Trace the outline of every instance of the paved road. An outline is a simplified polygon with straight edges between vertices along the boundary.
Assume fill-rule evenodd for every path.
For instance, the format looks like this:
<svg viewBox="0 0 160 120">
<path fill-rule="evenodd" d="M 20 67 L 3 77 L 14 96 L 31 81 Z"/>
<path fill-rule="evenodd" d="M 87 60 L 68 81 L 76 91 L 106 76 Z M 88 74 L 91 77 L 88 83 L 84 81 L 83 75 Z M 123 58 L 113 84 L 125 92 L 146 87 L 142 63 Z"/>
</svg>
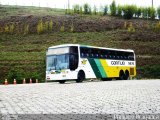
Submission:
<svg viewBox="0 0 160 120">
<path fill-rule="evenodd" d="M 66 114 L 65 118 L 71 119 L 70 113 L 72 115 L 72 119 L 76 119 L 77 116 L 73 114 L 81 114 L 80 118 L 81 119 L 85 118 L 81 118 L 83 115 L 106 114 L 160 114 L 160 80 L 131 80 L 129 81 L 112 81 L 98 82 L 70 83 L 63 84 L 55 83 L 46 83 L 18 85 L 10 85 L 6 86 L 2 85 L 0 87 L 0 119 L 6 119 L 4 115 L 13 114 L 11 115 L 19 114 L 23 119 L 24 114 L 31 115 L 31 114 L 46 115 L 45 117 L 49 119 L 50 117 L 45 114 L 58 115 L 56 116 L 52 116 L 60 119 L 64 116 L 57 116 L 60 114 Z M 38 116 L 44 120 L 44 115 L 43 117 Z M 15 116 L 11 116 L 12 120 Z M 89 120 L 88 116 L 84 116 Z M 35 118 L 35 115 L 31 116 Z M 27 118 L 27 116 L 24 117 Z"/>
</svg>

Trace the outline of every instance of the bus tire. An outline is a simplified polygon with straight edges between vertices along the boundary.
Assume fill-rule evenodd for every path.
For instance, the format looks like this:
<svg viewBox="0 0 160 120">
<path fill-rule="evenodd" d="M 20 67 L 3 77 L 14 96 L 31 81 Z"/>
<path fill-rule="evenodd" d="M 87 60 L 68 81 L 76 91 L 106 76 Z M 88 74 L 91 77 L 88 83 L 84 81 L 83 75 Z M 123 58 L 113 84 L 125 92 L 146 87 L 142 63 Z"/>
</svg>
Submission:
<svg viewBox="0 0 160 120">
<path fill-rule="evenodd" d="M 131 80 L 130 79 L 129 71 L 127 69 L 125 72 L 125 78 L 123 79 L 127 80 Z"/>
<path fill-rule="evenodd" d="M 63 80 L 60 80 L 59 83 L 61 84 L 63 84 L 67 81 Z"/>
<path fill-rule="evenodd" d="M 84 79 L 85 81 L 85 74 L 83 70 L 80 70 L 78 73 L 76 81 L 78 83 L 83 82 Z"/>
<path fill-rule="evenodd" d="M 125 75 L 122 69 L 119 74 L 119 78 L 117 79 L 122 80 L 126 79 L 125 78 Z"/>
</svg>

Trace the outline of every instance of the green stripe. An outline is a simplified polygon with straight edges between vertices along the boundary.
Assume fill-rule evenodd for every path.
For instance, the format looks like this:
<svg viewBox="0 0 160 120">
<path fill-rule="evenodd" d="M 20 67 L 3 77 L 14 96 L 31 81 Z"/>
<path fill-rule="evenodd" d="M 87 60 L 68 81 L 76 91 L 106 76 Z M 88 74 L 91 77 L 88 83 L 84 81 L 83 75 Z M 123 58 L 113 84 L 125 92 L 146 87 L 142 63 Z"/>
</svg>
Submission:
<svg viewBox="0 0 160 120">
<path fill-rule="evenodd" d="M 91 58 L 88 58 L 88 60 L 96 76 L 96 78 L 102 78 L 102 77 L 99 70 L 97 65 L 96 64 L 95 60 Z"/>
<path fill-rule="evenodd" d="M 95 62 L 98 67 L 99 70 L 101 74 L 102 78 L 106 78 L 107 76 L 103 67 L 100 61 L 100 59 L 94 59 Z"/>
</svg>

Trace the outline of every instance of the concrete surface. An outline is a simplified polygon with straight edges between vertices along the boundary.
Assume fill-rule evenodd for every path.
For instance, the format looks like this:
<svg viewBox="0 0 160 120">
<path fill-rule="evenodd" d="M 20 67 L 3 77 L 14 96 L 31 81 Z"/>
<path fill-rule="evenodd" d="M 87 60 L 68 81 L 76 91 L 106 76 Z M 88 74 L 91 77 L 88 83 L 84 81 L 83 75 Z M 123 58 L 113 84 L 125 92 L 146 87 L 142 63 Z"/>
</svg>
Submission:
<svg viewBox="0 0 160 120">
<path fill-rule="evenodd" d="M 51 118 L 60 119 L 64 118 L 69 119 L 90 119 L 86 117 L 90 117 L 91 119 L 101 119 L 100 117 L 96 118 L 95 114 L 96 115 L 101 115 L 108 114 L 106 115 L 119 114 L 160 114 L 160 80 L 124 80 L 120 81 L 112 81 L 86 82 L 80 83 L 68 82 L 64 84 L 54 83 L 25 84 L 17 85 L 0 85 L 0 119 L 18 119 L 14 115 L 20 114 L 19 119 L 27 119 L 27 115 L 33 116 L 30 119 L 36 118 L 41 119 L 47 119 Z M 39 116 L 41 115 L 47 115 L 45 116 Z M 52 114 L 54 116 L 48 116 Z M 62 114 L 67 115 L 63 116 Z"/>
</svg>

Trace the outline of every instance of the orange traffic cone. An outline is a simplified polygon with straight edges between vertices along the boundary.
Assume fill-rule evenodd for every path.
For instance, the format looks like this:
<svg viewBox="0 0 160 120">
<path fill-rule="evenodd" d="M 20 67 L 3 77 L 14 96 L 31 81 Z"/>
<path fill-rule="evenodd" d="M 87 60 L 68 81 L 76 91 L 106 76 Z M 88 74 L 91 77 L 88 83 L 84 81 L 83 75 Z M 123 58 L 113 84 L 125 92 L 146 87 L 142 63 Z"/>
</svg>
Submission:
<svg viewBox="0 0 160 120">
<path fill-rule="evenodd" d="M 30 84 L 32 84 L 32 79 L 30 77 Z"/>
<path fill-rule="evenodd" d="M 27 84 L 26 83 L 25 77 L 23 80 L 23 84 Z"/>
<path fill-rule="evenodd" d="M 5 81 L 5 85 L 8 85 L 8 82 L 6 78 Z"/>
<path fill-rule="evenodd" d="M 36 79 L 36 83 L 38 83 L 38 79 Z"/>
<path fill-rule="evenodd" d="M 14 85 L 18 84 L 17 83 L 15 78 L 14 81 Z"/>
</svg>

